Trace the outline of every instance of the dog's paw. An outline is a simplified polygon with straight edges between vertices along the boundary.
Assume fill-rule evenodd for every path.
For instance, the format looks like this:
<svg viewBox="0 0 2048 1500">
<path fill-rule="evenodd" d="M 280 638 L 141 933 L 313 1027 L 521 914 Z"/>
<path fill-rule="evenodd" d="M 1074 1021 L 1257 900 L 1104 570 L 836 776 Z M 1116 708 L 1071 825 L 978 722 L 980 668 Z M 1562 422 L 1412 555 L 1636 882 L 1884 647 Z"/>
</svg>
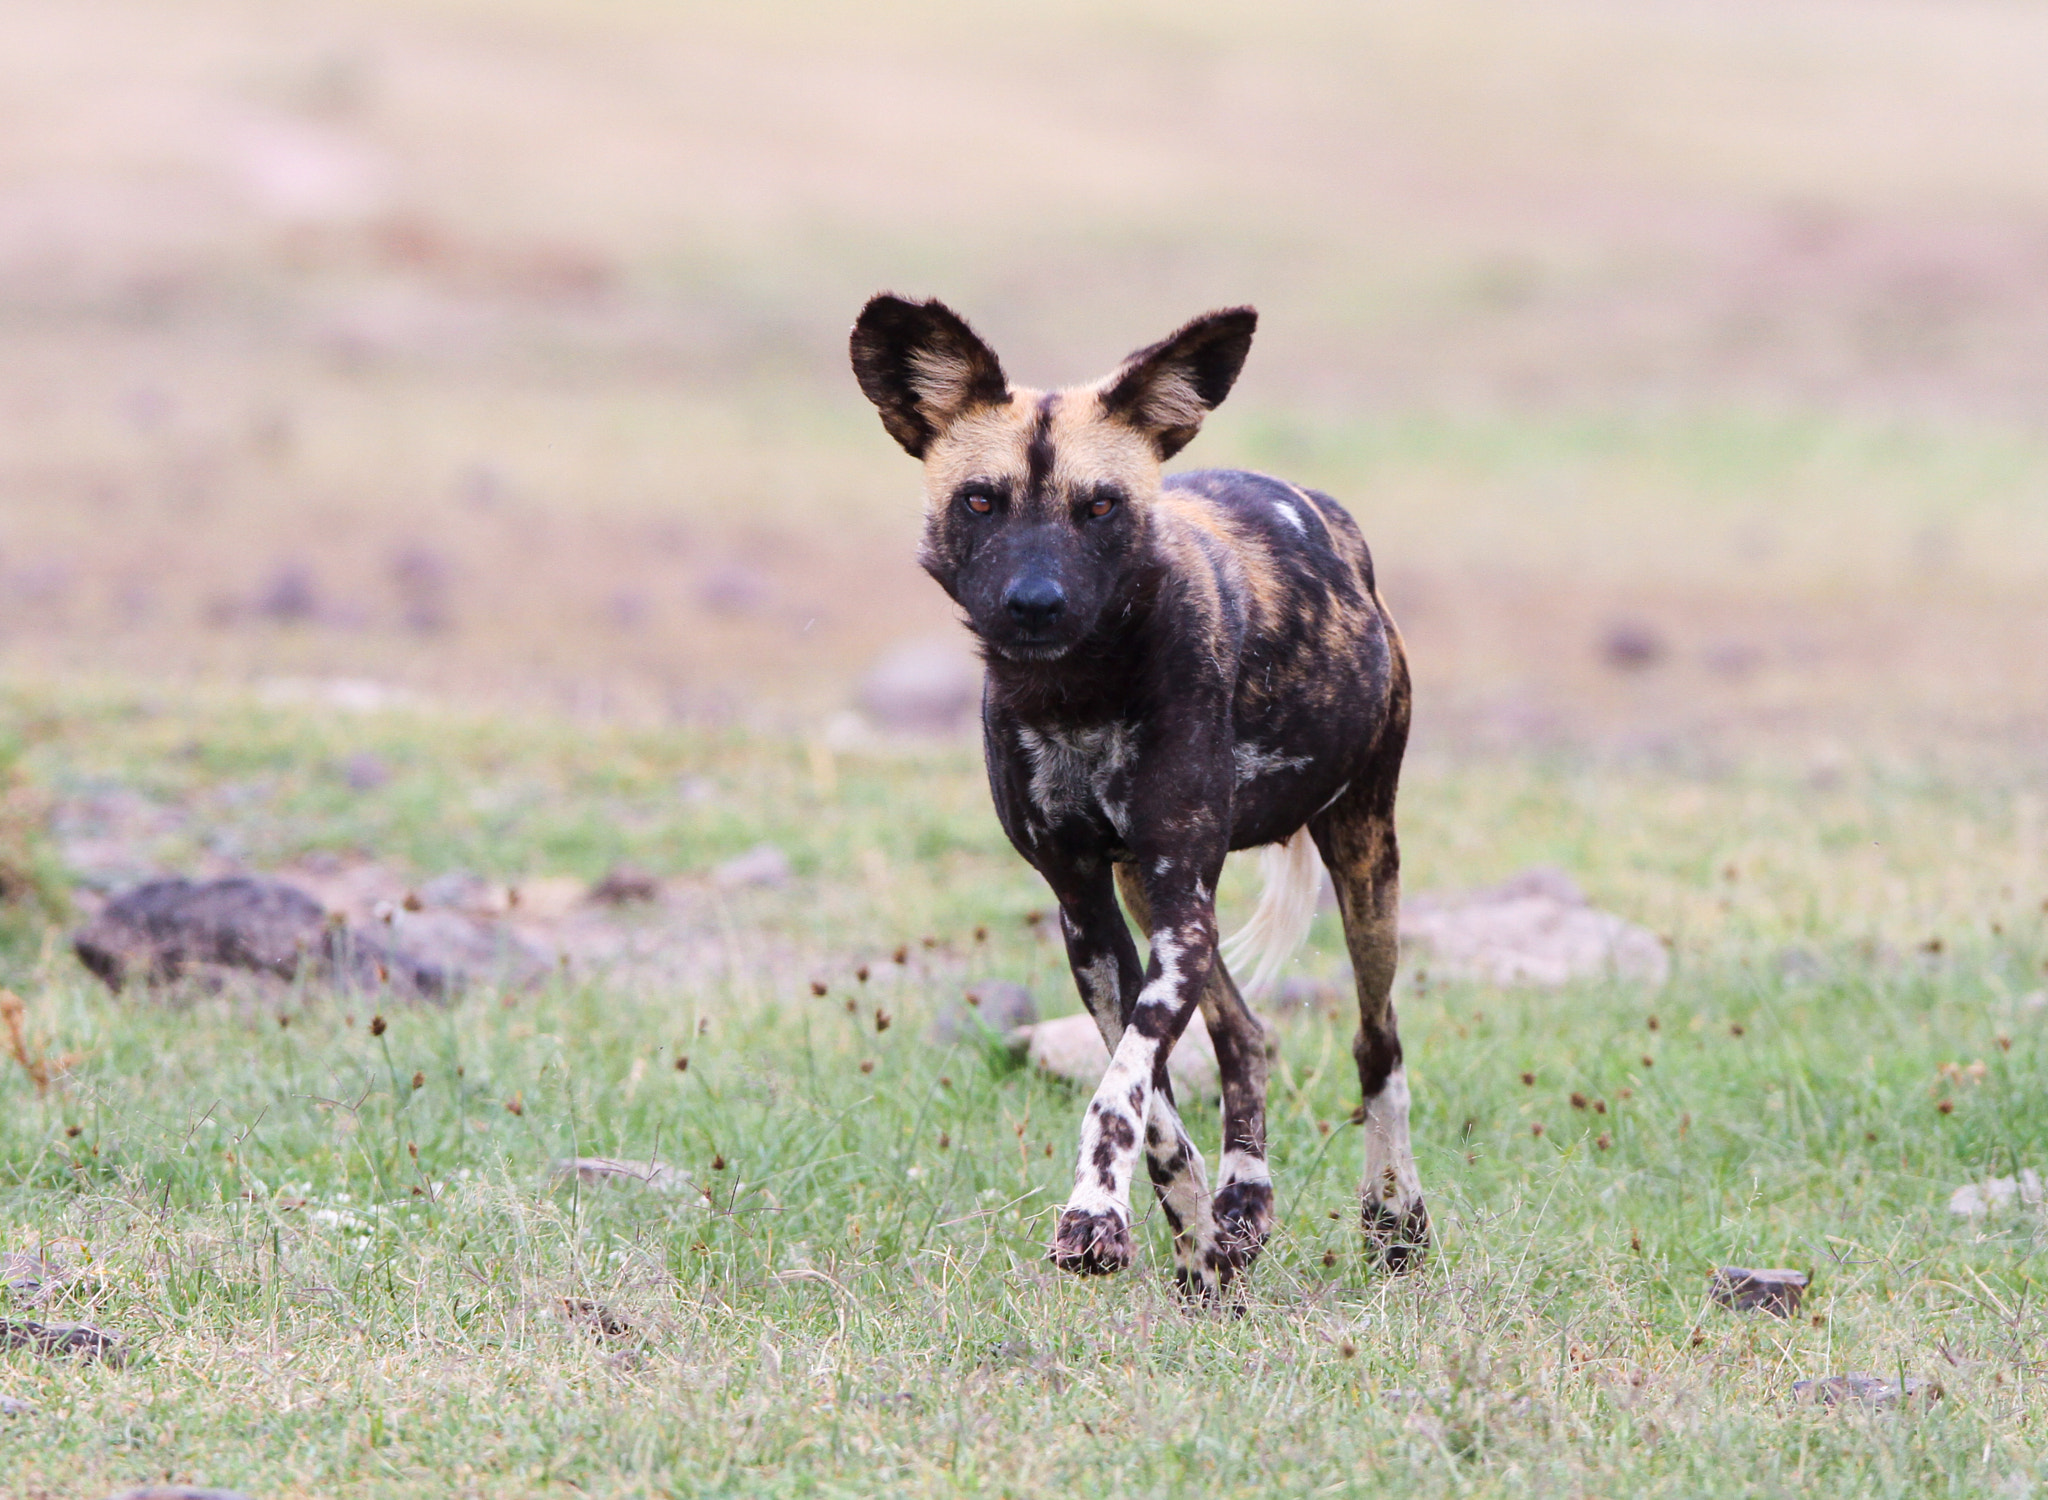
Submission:
<svg viewBox="0 0 2048 1500">
<path fill-rule="evenodd" d="M 1127 1222 L 1113 1211 L 1094 1212 L 1069 1208 L 1061 1214 L 1048 1251 L 1048 1259 L 1059 1268 L 1080 1275 L 1112 1274 L 1128 1268 L 1134 1257 L 1134 1245 Z"/>
<path fill-rule="evenodd" d="M 1403 1212 L 1390 1205 L 1368 1199 L 1363 1203 L 1362 1222 L 1368 1253 L 1388 1271 L 1396 1274 L 1412 1269 L 1420 1263 L 1431 1243 L 1430 1223 L 1424 1200 L 1420 1196 Z"/>
<path fill-rule="evenodd" d="M 1233 1268 L 1214 1251 L 1209 1249 L 1197 1259 L 1178 1260 L 1173 1274 L 1176 1291 L 1188 1311 L 1223 1311 L 1242 1316 L 1244 1310 L 1242 1296 L 1233 1292 L 1236 1279 Z"/>
<path fill-rule="evenodd" d="M 1266 1181 L 1241 1181 L 1225 1185 L 1216 1192 L 1212 1200 L 1212 1218 L 1215 1230 L 1215 1253 L 1224 1265 L 1233 1270 L 1245 1269 L 1257 1258 L 1271 1232 L 1274 1222 L 1272 1184 Z"/>
</svg>

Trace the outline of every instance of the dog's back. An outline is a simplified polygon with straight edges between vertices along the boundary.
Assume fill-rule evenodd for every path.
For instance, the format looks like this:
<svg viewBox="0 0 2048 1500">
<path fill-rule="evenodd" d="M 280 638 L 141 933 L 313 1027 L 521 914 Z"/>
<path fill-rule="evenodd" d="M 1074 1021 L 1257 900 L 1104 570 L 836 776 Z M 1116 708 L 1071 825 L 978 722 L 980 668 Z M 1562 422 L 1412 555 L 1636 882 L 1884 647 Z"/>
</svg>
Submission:
<svg viewBox="0 0 2048 1500">
<path fill-rule="evenodd" d="M 1157 504 L 1156 550 L 1181 596 L 1178 629 L 1213 632 L 1213 656 L 1235 679 L 1233 698 L 1237 784 L 1231 847 L 1246 848 L 1283 840 L 1344 785 L 1364 774 L 1391 731 L 1405 735 L 1409 687 L 1398 631 L 1378 594 L 1370 551 L 1351 516 L 1331 497 L 1259 473 L 1204 469 L 1167 478 Z"/>
</svg>

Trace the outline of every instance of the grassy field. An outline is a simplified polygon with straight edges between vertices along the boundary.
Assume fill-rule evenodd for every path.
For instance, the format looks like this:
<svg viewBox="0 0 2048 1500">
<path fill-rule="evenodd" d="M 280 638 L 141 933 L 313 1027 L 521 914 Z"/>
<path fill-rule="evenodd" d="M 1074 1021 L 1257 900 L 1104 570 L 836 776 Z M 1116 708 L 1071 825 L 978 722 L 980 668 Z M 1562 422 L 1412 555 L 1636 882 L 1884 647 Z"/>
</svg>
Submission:
<svg viewBox="0 0 2048 1500">
<path fill-rule="evenodd" d="M 0 982 L 22 1000 L 20 1050 L 0 1031 L 0 1253 L 44 1253 L 76 1273 L 48 1303 L 0 1293 L 0 1317 L 92 1322 L 126 1340 L 122 1365 L 0 1350 L 0 1495 L 68 1500 L 171 1474 L 272 1500 L 578 1494 L 2032 1494 L 2041 1486 L 2041 1210 L 1949 1213 L 1958 1186 L 2047 1166 L 2048 788 L 2048 296 L 2043 295 L 2048 10 L 1997 0 L 1463 0 L 991 6 L 420 0 L 13 0 L 0 25 Z M 1331 490 L 1360 518 L 1414 657 L 1419 718 L 1402 813 L 1410 891 L 1470 888 L 1547 861 L 1672 944 L 1669 988 L 1502 992 L 1401 977 L 1418 1153 L 1443 1243 L 1421 1274 L 1387 1282 L 1360 1260 L 1347 1021 L 1315 1006 L 1278 1015 L 1273 1125 L 1283 1222 L 1239 1319 L 1175 1305 L 1156 1213 L 1134 1274 L 1090 1285 L 1053 1278 L 1040 1259 L 1083 1101 L 983 1041 L 933 1045 L 926 1028 L 977 979 L 1023 981 L 1053 1013 L 1076 1005 L 1037 885 L 998 834 L 973 748 L 840 732 L 863 671 L 891 646 L 958 627 L 914 562 L 916 479 L 846 375 L 846 324 L 880 286 L 953 300 L 1030 384 L 1089 378 L 1203 307 L 1256 302 L 1263 324 L 1244 378 L 1185 462 L 1262 467 Z M 574 958 L 540 987 L 429 1006 L 281 988 L 109 996 L 70 957 L 67 933 L 107 890 L 148 871 L 418 883 L 455 871 L 556 892 L 625 863 L 665 878 L 659 904 L 540 923 Z M 1727 1263 L 1805 1268 L 1815 1287 L 1793 1322 L 1709 1306 L 1706 1273 Z M 1942 1400 L 1899 1412 L 1798 1406 L 1793 1380 L 1854 1371 L 1939 1382 Z M 550 1164 L 574 1153 L 663 1158 L 690 1178 L 682 1190 L 556 1184 Z M 789 857 L 786 886 L 729 889 L 709 872 L 766 841 Z M 1333 977 L 1342 947 L 1323 917 L 1301 969 Z"/>
<path fill-rule="evenodd" d="M 1402 980 L 1419 1152 L 1443 1247 L 1420 1275 L 1388 1281 L 1365 1268 L 1353 1224 L 1358 1153 L 1345 1022 L 1315 1010 L 1280 1018 L 1273 1120 L 1283 1222 L 1241 1319 L 1186 1312 L 1172 1298 L 1156 1212 L 1133 1274 L 1090 1284 L 1051 1276 L 1039 1254 L 1068 1170 L 1079 1097 L 982 1044 L 930 1045 L 927 1022 L 978 976 L 1026 980 L 1055 1011 L 1075 1006 L 1054 947 L 1027 918 L 1043 898 L 1002 845 L 968 751 L 841 755 L 752 736 L 264 708 L 230 696 L 176 702 L 114 691 L 13 700 L 27 784 L 58 802 L 119 786 L 190 816 L 159 858 L 234 845 L 259 865 L 374 850 L 410 871 L 595 875 L 620 858 L 685 876 L 766 836 L 792 855 L 792 887 L 669 903 L 640 924 L 703 924 L 725 947 L 703 979 L 663 988 L 573 972 L 531 993 L 475 992 L 444 1008 L 292 991 L 109 997 L 25 917 L 5 960 L 33 1051 L 76 1058 L 46 1094 L 12 1061 L 0 1073 L 0 1234 L 79 1271 L 44 1319 L 89 1321 L 130 1341 L 124 1366 L 0 1355 L 0 1393 L 33 1406 L 0 1420 L 0 1471 L 23 1497 L 91 1495 L 155 1475 L 234 1484 L 258 1496 L 1125 1493 L 2029 1493 L 2038 1479 L 2041 1221 L 2031 1208 L 1966 1222 L 1945 1208 L 1955 1186 L 2042 1161 L 2044 1114 L 2042 784 L 1853 763 L 1818 781 L 1749 765 L 1706 776 L 1588 759 L 1423 758 L 1405 792 L 1411 886 L 1466 884 L 1548 857 L 1579 871 L 1596 898 L 1671 935 L 1678 964 L 1667 992 L 1504 993 Z M 1854 1370 L 1937 1380 L 1945 1395 L 1925 1412 L 1825 1412 L 1793 1403 L 1794 1379 Z M 1705 1275 L 1725 1263 L 1801 1266 L 1815 1287 L 1794 1322 L 1709 1307 Z M 576 1153 L 662 1158 L 696 1184 L 682 1190 L 554 1185 L 549 1164 Z M 334 767 L 367 750 L 395 768 L 375 791 L 350 791 Z M 1334 934 L 1319 931 L 1306 967 L 1329 964 Z"/>
</svg>

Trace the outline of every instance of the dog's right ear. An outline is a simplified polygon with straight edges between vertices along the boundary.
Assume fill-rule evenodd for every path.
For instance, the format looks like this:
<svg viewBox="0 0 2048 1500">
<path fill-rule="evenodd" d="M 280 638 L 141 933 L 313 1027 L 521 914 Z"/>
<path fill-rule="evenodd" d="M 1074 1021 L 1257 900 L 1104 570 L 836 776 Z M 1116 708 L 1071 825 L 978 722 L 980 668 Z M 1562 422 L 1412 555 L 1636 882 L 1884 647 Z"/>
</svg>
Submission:
<svg viewBox="0 0 2048 1500">
<path fill-rule="evenodd" d="M 947 427 L 975 407 L 1002 404 L 1010 398 L 1007 380 L 995 355 L 960 316 L 937 300 L 917 302 L 882 293 L 866 303 L 849 337 L 852 366 L 862 390 L 878 409 L 887 432 L 912 456 L 921 458 L 932 440 Z"/>
</svg>

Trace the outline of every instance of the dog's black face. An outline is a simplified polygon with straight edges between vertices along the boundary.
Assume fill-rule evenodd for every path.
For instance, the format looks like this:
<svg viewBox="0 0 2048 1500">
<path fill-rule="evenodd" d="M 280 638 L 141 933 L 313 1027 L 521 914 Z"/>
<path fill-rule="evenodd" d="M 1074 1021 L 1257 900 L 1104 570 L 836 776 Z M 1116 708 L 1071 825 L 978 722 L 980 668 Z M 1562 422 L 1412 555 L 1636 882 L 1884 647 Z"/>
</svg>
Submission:
<svg viewBox="0 0 2048 1500">
<path fill-rule="evenodd" d="M 1054 660 L 1088 637 L 1131 584 L 1143 531 L 1143 501 L 1157 486 L 1157 462 L 1134 432 L 1086 430 L 1104 424 L 1068 421 L 1062 396 L 1050 394 L 1008 401 L 996 422 L 965 421 L 933 443 L 926 463 L 934 484 L 921 562 L 966 612 L 971 627 L 992 653 L 1015 660 Z"/>
<path fill-rule="evenodd" d="M 942 305 L 882 296 L 869 302 L 852 332 L 851 353 L 856 374 L 891 435 L 925 465 L 928 521 L 920 561 L 966 612 L 971 627 L 994 655 L 1017 661 L 1056 661 L 1114 617 L 1140 581 L 1149 510 L 1160 490 L 1160 464 L 1192 439 L 1207 411 L 1223 399 L 1243 363 L 1257 319 L 1248 308 L 1198 318 L 1168 339 L 1130 357 L 1115 374 L 1092 386 L 1047 393 L 1010 386 L 995 356 L 960 318 Z"/>
</svg>

